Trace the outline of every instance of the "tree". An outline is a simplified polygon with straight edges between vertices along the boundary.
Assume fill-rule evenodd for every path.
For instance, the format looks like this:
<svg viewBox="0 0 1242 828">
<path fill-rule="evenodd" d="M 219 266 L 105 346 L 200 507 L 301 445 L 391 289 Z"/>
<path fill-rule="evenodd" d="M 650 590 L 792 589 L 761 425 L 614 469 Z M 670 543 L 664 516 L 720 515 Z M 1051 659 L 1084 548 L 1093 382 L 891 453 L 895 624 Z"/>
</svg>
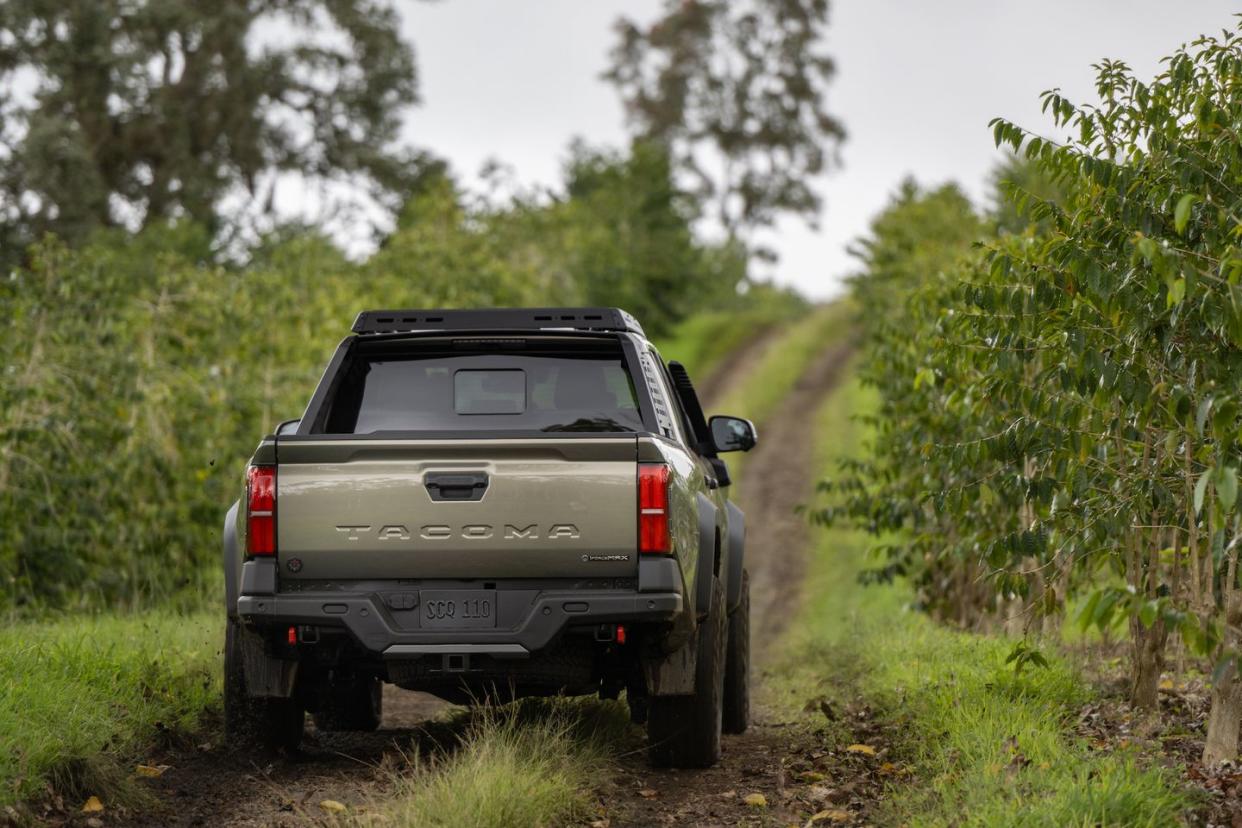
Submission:
<svg viewBox="0 0 1242 828">
<path fill-rule="evenodd" d="M 715 267 L 690 228 L 695 209 L 691 199 L 676 188 L 668 154 L 659 144 L 637 141 L 626 155 L 576 145 L 566 171 L 567 201 L 558 207 L 572 236 L 570 256 L 572 270 L 588 304 L 618 304 L 636 313 L 650 334 L 666 333 L 671 325 L 694 310 L 710 305 L 735 292 L 742 270 Z"/>
<path fill-rule="evenodd" d="M 76 245 L 98 228 L 120 226 L 135 229 L 163 219 L 187 216 L 214 232 L 221 224 L 220 198 L 240 187 L 258 197 L 266 173 L 288 171 L 319 180 L 361 185 L 394 208 L 405 200 L 405 182 L 418 157 L 389 151 L 398 130 L 400 108 L 417 100 L 412 49 L 399 38 L 397 14 L 376 0 L 225 0 L 208 4 L 190 0 L 10 0 L 0 5 L 0 172 L 0 242 L 7 251 L 19 250 L 48 231 Z M 35 77 L 32 101 L 21 101 L 15 92 L 16 78 Z"/>
<path fill-rule="evenodd" d="M 679 169 L 692 177 L 699 198 L 714 205 L 715 216 L 731 239 L 772 224 L 778 214 L 787 212 L 814 219 L 821 202 L 810 181 L 825 168 L 845 132 L 841 124 L 825 110 L 825 89 L 835 70 L 832 60 L 820 50 L 828 15 L 828 0 L 666 0 L 664 17 L 646 29 L 625 18 L 617 23 L 619 41 L 612 54 L 612 65 L 605 75 L 619 90 L 638 135 L 667 145 Z M 719 171 L 709 169 L 718 160 Z"/>
</svg>

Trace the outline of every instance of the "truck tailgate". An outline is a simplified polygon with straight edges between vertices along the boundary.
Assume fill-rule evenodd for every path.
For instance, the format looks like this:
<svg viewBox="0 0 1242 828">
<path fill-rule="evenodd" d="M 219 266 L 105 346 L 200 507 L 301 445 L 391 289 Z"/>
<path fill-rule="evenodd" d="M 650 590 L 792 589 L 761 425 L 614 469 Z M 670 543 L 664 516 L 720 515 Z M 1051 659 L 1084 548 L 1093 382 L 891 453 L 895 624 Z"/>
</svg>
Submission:
<svg viewBox="0 0 1242 828">
<path fill-rule="evenodd" d="M 341 439 L 296 437 L 277 440 L 277 544 L 283 578 L 321 580 L 458 578 L 633 577 L 637 571 L 636 460 L 638 443 L 634 437 L 505 439 Z"/>
</svg>

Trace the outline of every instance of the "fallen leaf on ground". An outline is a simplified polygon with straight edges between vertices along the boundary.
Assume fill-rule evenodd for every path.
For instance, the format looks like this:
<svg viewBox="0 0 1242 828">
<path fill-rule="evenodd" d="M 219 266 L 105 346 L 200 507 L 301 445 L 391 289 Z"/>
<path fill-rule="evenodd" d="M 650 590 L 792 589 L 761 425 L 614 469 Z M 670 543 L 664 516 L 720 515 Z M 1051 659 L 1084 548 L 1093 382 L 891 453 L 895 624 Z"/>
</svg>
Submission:
<svg viewBox="0 0 1242 828">
<path fill-rule="evenodd" d="M 157 765 L 137 764 L 135 771 L 138 776 L 150 778 L 157 778 L 163 775 L 171 766 L 165 765 Z"/>
<path fill-rule="evenodd" d="M 846 748 L 847 752 L 852 753 L 873 756 L 876 754 L 876 749 L 870 745 L 862 744 L 852 744 Z"/>
<path fill-rule="evenodd" d="M 825 774 L 817 771 L 803 771 L 796 775 L 798 779 L 804 782 L 817 782 L 822 781 L 827 778 Z"/>
<path fill-rule="evenodd" d="M 82 813 L 99 813 L 105 810 L 104 806 L 101 801 L 97 796 L 90 796 L 81 809 Z"/>
<path fill-rule="evenodd" d="M 762 793 L 753 793 L 744 797 L 743 801 L 746 805 L 754 807 L 764 807 L 768 804 L 766 798 Z"/>
<path fill-rule="evenodd" d="M 319 803 L 319 807 L 325 811 L 335 813 L 340 813 L 347 810 L 347 806 L 337 800 L 325 799 Z"/>
<path fill-rule="evenodd" d="M 851 817 L 850 813 L 846 811 L 838 809 L 832 809 L 819 812 L 811 816 L 807 823 L 808 826 L 820 822 L 827 822 L 842 823 L 848 821 Z"/>
<path fill-rule="evenodd" d="M 97 817 L 90 817 L 85 820 L 86 828 L 103 828 L 104 824 L 103 820 L 102 820 Z"/>
<path fill-rule="evenodd" d="M 590 822 L 590 828 L 610 828 L 610 820 L 606 819 L 601 819 Z"/>
<path fill-rule="evenodd" d="M 641 797 L 649 799 L 654 798 L 658 795 L 657 791 L 649 788 L 645 788 L 638 791 L 638 793 Z"/>
<path fill-rule="evenodd" d="M 898 767 L 894 764 L 890 762 L 884 762 L 878 769 L 878 773 L 886 775 L 899 773 Z"/>
</svg>

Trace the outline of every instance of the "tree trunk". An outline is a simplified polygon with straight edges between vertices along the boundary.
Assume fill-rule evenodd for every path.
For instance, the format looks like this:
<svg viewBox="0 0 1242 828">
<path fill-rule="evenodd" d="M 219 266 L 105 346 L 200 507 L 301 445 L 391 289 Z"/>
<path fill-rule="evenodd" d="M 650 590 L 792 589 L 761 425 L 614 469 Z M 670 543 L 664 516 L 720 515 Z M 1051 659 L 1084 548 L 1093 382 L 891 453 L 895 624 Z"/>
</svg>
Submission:
<svg viewBox="0 0 1242 828">
<path fill-rule="evenodd" d="M 1135 707 L 1145 710 L 1155 710 L 1158 706 L 1158 692 L 1160 679 L 1165 666 L 1165 646 L 1168 633 L 1163 619 L 1159 619 L 1149 628 L 1143 626 L 1137 618 L 1132 618 L 1130 624 L 1132 655 L 1132 667 L 1130 693 L 1130 700 Z"/>
<path fill-rule="evenodd" d="M 1234 761 L 1238 758 L 1239 730 L 1242 719 L 1242 682 L 1238 675 L 1236 659 L 1213 686 L 1211 697 L 1211 706 L 1205 741 L 1203 759 L 1204 765 L 1214 765 L 1226 760 Z M 1226 608 L 1221 655 L 1237 653 L 1240 641 L 1239 624 L 1242 620 L 1242 598 L 1236 588 L 1226 588 Z M 1231 556 L 1228 578 L 1235 575 L 1236 559 L 1236 549 Z"/>
<path fill-rule="evenodd" d="M 1203 759 L 1204 765 L 1215 765 L 1227 760 L 1232 761 L 1238 758 L 1239 730 L 1242 725 L 1242 682 L 1238 678 L 1236 669 L 1231 666 L 1224 677 L 1213 686 L 1211 697 L 1211 710 L 1207 727 Z"/>
</svg>

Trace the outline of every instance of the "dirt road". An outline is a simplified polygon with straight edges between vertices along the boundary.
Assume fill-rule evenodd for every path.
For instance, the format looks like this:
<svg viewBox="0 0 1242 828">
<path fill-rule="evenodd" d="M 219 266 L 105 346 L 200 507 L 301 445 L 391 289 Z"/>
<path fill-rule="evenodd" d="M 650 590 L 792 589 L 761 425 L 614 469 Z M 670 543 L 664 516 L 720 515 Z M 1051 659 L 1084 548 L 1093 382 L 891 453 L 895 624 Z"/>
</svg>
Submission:
<svg viewBox="0 0 1242 828">
<path fill-rule="evenodd" d="M 318 803 L 325 799 L 357 802 L 381 798 L 391 776 L 386 768 L 404 762 L 401 751 L 427 749 L 454 736 L 426 723 L 447 706 L 427 695 L 386 688 L 383 728 L 375 734 L 309 734 L 303 754 L 287 759 L 245 755 L 226 750 L 218 741 L 171 750 L 166 762 L 173 767 L 151 784 L 163 807 L 149 815 L 129 821 L 130 826 L 244 826 L 303 825 L 319 814 Z M 741 499 L 748 521 L 748 565 L 752 580 L 752 649 L 757 659 L 754 680 L 762 682 L 762 656 L 796 610 L 807 545 L 807 527 L 792 510 L 809 495 L 814 476 L 806 433 L 807 418 L 833 386 L 848 355 L 848 346 L 836 346 L 818 356 L 776 413 L 760 424 L 761 445 L 746 461 Z M 779 805 L 757 814 L 740 803 L 745 794 L 763 793 L 771 803 L 782 803 L 791 770 L 809 761 L 818 747 L 804 738 L 791 738 L 785 724 L 761 708 L 754 710 L 754 725 L 746 735 L 725 737 L 724 759 L 719 767 L 702 772 L 650 772 L 640 755 L 629 758 L 601 792 L 600 804 L 610 826 L 751 824 L 757 819 L 779 821 L 784 815 Z M 772 341 L 762 336 L 729 360 L 732 368 L 711 384 L 709 401 L 726 396 L 733 383 L 743 383 Z"/>
</svg>

